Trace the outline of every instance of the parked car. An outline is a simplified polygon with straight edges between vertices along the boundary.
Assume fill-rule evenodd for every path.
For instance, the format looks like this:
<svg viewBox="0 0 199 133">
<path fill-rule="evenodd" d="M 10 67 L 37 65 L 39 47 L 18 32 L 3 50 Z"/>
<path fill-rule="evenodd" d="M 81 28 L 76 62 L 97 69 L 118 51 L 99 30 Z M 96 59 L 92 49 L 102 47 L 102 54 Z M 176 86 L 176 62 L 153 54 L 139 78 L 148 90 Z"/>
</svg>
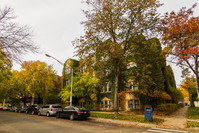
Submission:
<svg viewBox="0 0 199 133">
<path fill-rule="evenodd" d="M 48 104 L 50 105 L 45 105 L 41 108 L 39 110 L 38 115 L 45 115 L 49 117 L 50 116 L 56 115 L 57 110 L 58 111 L 61 111 L 62 109 L 62 107 L 60 105 L 56 104 Z"/>
<path fill-rule="evenodd" d="M 44 106 L 43 105 L 39 105 L 35 104 L 36 105 L 32 105 L 28 107 L 25 113 L 29 114 L 30 112 L 33 116 L 33 114 L 38 114 L 40 108 Z"/>
<path fill-rule="evenodd" d="M 3 110 L 3 106 L 0 106 L 0 110 Z"/>
<path fill-rule="evenodd" d="M 63 117 L 68 118 L 71 120 L 78 119 L 87 119 L 90 115 L 90 111 L 86 109 L 82 108 L 80 108 L 72 106 L 66 106 L 66 107 L 61 110 L 63 111 L 57 111 L 56 116 L 56 118 L 58 118 L 62 117 L 63 119 Z"/>
<path fill-rule="evenodd" d="M 24 113 L 25 113 L 28 107 L 29 106 L 18 106 L 15 112 Z"/>
<path fill-rule="evenodd" d="M 17 106 L 12 106 L 10 109 L 11 112 L 16 112 L 17 108 Z"/>
<path fill-rule="evenodd" d="M 3 107 L 4 112 L 5 111 L 6 111 L 10 110 L 12 106 L 6 105 Z"/>
</svg>

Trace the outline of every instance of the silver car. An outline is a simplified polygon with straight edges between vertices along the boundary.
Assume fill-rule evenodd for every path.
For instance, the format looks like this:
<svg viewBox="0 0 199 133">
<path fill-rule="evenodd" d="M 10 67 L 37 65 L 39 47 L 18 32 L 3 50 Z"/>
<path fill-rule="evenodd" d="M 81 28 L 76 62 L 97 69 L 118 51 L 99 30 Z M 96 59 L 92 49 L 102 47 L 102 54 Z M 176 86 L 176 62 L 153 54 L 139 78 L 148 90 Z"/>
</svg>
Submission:
<svg viewBox="0 0 199 133">
<path fill-rule="evenodd" d="M 61 111 L 62 109 L 62 107 L 58 104 L 47 104 L 49 105 L 44 105 L 43 107 L 39 109 L 38 115 L 45 115 L 49 117 L 50 116 L 55 116 L 57 111 Z"/>
</svg>

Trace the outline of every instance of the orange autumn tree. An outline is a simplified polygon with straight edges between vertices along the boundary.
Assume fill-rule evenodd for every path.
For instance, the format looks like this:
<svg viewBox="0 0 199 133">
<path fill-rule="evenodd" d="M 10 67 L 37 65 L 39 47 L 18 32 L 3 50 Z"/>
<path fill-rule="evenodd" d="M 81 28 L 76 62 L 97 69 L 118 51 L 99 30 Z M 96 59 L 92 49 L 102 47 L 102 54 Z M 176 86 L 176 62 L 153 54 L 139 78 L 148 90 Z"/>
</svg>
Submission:
<svg viewBox="0 0 199 133">
<path fill-rule="evenodd" d="M 183 81 L 180 87 L 184 89 L 185 90 L 187 90 L 189 94 L 189 98 L 191 106 L 192 108 L 194 105 L 194 101 L 197 101 L 198 100 L 197 97 L 198 96 L 197 91 L 197 84 L 195 79 L 194 76 L 190 77 L 187 76 Z"/>
<path fill-rule="evenodd" d="M 181 8 L 179 12 L 175 13 L 173 10 L 170 14 L 167 13 L 164 19 L 164 26 L 163 35 L 162 39 L 165 46 L 166 46 L 164 50 L 167 54 L 172 56 L 173 57 L 172 62 L 176 63 L 179 66 L 183 69 L 183 72 L 190 70 L 193 72 L 196 78 L 197 82 L 198 85 L 199 83 L 199 17 L 194 17 L 193 14 L 193 9 L 198 5 L 194 4 L 190 9 L 186 9 L 185 7 Z M 199 84 L 197 89 L 199 90 Z"/>
</svg>

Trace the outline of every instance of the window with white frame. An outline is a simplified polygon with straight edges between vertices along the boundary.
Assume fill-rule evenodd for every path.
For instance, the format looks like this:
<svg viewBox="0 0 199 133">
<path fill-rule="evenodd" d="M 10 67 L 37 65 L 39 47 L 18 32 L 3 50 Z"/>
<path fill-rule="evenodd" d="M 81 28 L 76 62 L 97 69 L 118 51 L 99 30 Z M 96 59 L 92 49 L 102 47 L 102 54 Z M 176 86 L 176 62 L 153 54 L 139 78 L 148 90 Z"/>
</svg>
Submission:
<svg viewBox="0 0 199 133">
<path fill-rule="evenodd" d="M 65 74 L 70 74 L 71 72 L 71 68 L 66 68 L 65 70 Z"/>
<path fill-rule="evenodd" d="M 128 108 L 131 109 L 139 109 L 140 106 L 139 101 L 140 100 L 128 100 Z"/>
<path fill-rule="evenodd" d="M 80 69 L 80 71 L 81 73 L 86 72 L 86 66 L 82 66 Z"/>
<path fill-rule="evenodd" d="M 68 78 L 66 81 L 66 85 L 70 84 L 70 80 Z"/>
<path fill-rule="evenodd" d="M 134 84 L 133 83 L 132 81 L 130 84 L 128 84 L 127 88 L 128 86 L 128 90 L 134 90 L 138 89 L 138 85 Z"/>
<path fill-rule="evenodd" d="M 102 92 L 105 92 L 103 93 L 107 92 L 111 92 L 112 90 L 112 83 L 108 82 L 105 87 L 102 88 Z"/>
<path fill-rule="evenodd" d="M 133 100 L 128 100 L 128 108 L 133 109 Z"/>
<path fill-rule="evenodd" d="M 105 109 L 109 108 L 112 108 L 112 101 L 110 100 L 103 100 L 105 101 L 101 101 L 101 108 L 107 108 Z"/>
<path fill-rule="evenodd" d="M 134 100 L 135 105 L 135 109 L 139 109 L 140 105 L 139 104 L 139 100 Z"/>
</svg>

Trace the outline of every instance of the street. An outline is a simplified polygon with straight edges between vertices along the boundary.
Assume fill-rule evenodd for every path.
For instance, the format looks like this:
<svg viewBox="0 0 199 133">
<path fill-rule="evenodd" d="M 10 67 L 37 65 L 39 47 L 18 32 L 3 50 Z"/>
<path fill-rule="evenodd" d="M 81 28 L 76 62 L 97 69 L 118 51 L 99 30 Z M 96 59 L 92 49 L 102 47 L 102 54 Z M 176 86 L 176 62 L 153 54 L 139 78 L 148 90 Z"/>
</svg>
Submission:
<svg viewBox="0 0 199 133">
<path fill-rule="evenodd" d="M 161 129 L 154 129 L 139 127 L 128 127 L 111 124 L 103 123 L 94 121 L 94 120 L 89 119 L 85 121 L 86 120 L 77 120 L 71 121 L 67 119 L 56 119 L 55 117 L 51 117 L 32 115 L 23 113 L 19 113 L 9 112 L 0 111 L 0 133 L 143 133 L 162 132 L 166 132 L 173 133 L 178 131 L 172 131 Z M 180 132 L 188 133 L 187 131 L 182 131 Z M 195 131 L 193 131 L 189 131 L 189 133 L 191 133 Z"/>
</svg>

